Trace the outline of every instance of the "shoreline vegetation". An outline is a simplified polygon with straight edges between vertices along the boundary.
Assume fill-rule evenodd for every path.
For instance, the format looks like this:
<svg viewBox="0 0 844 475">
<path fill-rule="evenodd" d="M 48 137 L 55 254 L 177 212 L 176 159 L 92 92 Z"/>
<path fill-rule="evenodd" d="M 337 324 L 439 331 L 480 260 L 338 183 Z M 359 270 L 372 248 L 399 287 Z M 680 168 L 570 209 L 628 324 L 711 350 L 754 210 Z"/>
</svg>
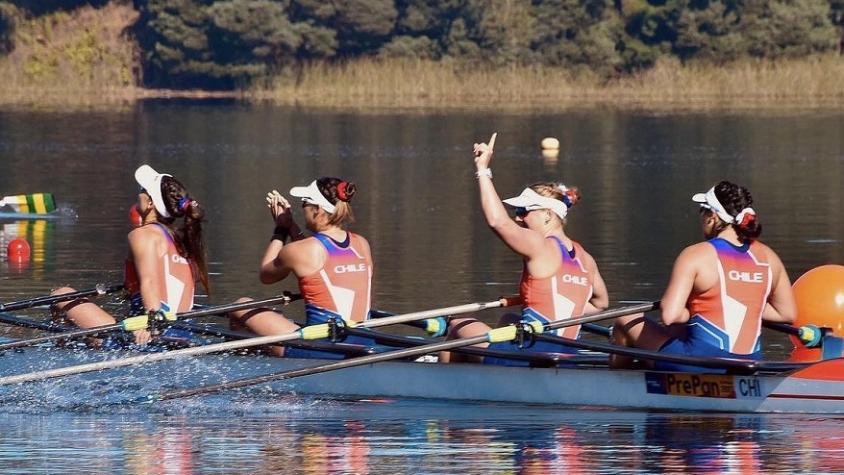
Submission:
<svg viewBox="0 0 844 475">
<path fill-rule="evenodd" d="M 599 106 L 664 110 L 841 108 L 844 104 L 844 56 L 834 53 L 791 59 L 741 59 L 722 65 L 693 61 L 683 63 L 673 58 L 661 58 L 653 67 L 609 80 L 585 69 L 544 66 L 474 66 L 468 61 L 395 58 L 360 58 L 343 62 L 312 61 L 243 89 L 231 91 L 152 89 L 137 86 L 140 52 L 127 32 L 139 14 L 128 4 L 110 3 L 101 8 L 82 7 L 69 13 L 60 12 L 19 22 L 15 32 L 15 50 L 0 58 L 0 106 L 47 108 L 94 108 L 124 106 L 148 99 L 225 99 L 303 107 L 357 109 L 437 109 L 556 110 Z"/>
</svg>

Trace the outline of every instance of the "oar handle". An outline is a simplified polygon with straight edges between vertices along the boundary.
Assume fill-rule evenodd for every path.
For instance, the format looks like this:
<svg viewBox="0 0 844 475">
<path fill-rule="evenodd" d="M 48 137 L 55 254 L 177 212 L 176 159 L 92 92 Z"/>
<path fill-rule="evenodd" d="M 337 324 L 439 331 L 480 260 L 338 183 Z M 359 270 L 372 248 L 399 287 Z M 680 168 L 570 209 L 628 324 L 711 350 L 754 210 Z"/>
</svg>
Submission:
<svg viewBox="0 0 844 475">
<path fill-rule="evenodd" d="M 770 329 L 795 336 L 808 348 L 813 348 L 821 346 L 824 335 L 828 330 L 811 324 L 798 327 L 783 323 L 775 322 L 763 321 L 763 326 Z"/>
<path fill-rule="evenodd" d="M 39 297 L 5 304 L 0 304 L 0 311 L 14 311 L 19 310 L 71 300 L 79 298 L 108 294 L 123 290 L 124 284 L 108 284 L 100 283 L 91 289 L 62 294 Z"/>
</svg>

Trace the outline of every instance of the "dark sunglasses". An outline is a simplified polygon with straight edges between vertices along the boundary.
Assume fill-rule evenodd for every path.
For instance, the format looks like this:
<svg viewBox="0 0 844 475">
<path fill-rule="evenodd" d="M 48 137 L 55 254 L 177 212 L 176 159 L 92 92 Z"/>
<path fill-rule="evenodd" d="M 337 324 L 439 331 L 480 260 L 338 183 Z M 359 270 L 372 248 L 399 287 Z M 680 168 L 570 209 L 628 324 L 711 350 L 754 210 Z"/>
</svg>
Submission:
<svg viewBox="0 0 844 475">
<path fill-rule="evenodd" d="M 520 218 L 524 218 L 531 210 L 527 210 L 525 207 L 519 207 L 515 208 L 515 216 Z"/>
</svg>

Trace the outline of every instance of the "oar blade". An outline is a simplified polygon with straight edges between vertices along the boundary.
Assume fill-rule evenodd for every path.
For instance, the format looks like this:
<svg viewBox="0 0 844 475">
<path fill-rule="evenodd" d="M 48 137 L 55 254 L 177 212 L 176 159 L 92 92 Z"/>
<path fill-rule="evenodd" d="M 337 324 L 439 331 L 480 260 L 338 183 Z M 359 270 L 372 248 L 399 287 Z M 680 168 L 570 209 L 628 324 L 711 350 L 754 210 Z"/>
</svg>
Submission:
<svg viewBox="0 0 844 475">
<path fill-rule="evenodd" d="M 56 210 L 56 206 L 54 196 L 50 193 L 35 193 L 30 194 L 6 196 L 2 198 L 2 202 L 11 207 L 17 213 L 48 214 Z"/>
</svg>

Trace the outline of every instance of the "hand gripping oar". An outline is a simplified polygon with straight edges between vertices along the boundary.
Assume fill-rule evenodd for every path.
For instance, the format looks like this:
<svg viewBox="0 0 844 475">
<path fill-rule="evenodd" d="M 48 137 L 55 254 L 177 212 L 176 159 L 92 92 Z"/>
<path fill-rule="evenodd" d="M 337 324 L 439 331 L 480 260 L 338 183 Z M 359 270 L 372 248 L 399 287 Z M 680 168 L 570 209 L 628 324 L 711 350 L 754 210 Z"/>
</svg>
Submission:
<svg viewBox="0 0 844 475">
<path fill-rule="evenodd" d="M 451 350 L 477 344 L 517 340 L 519 332 L 517 325 L 509 325 L 489 331 L 483 335 L 435 343 L 416 347 L 349 359 L 327 364 L 276 373 L 190 389 L 171 391 L 148 396 L 148 401 L 155 401 L 180 398 L 249 386 L 274 381 L 283 380 L 375 363 L 419 356 L 434 352 Z M 596 313 L 566 320 L 558 320 L 545 324 L 528 325 L 536 331 L 546 331 L 605 320 L 631 314 L 650 311 L 658 308 L 659 302 L 650 302 Z M 386 319 L 373 321 L 377 323 Z M 451 315 L 455 312 L 445 312 Z"/>
<path fill-rule="evenodd" d="M 89 336 L 115 330 L 134 331 L 148 328 L 150 324 L 157 325 L 166 325 L 168 322 L 228 313 L 234 311 L 281 304 L 285 304 L 302 297 L 299 295 L 286 294 L 282 296 L 246 302 L 228 304 L 175 314 L 165 314 L 165 320 L 150 322 L 150 315 L 144 315 L 128 318 L 118 323 L 84 329 L 80 329 L 62 333 L 49 335 L 23 340 L 0 344 L 0 351 L 29 346 L 45 342 Z"/>
<path fill-rule="evenodd" d="M 119 291 L 123 289 L 123 284 L 115 284 L 109 285 L 101 283 L 91 289 L 62 294 L 38 297 L 19 301 L 0 304 L 0 312 L 11 311 L 15 311 L 45 305 L 81 298 L 107 294 Z"/>
<path fill-rule="evenodd" d="M 329 323 L 309 326 L 288 334 L 264 336 L 247 339 L 148 354 L 120 359 L 99 362 L 9 376 L 0 377 L 0 385 L 27 382 L 120 367 L 210 353 L 234 350 L 256 346 L 273 344 L 298 339 L 306 340 L 327 338 L 329 334 Z M 369 328 L 402 323 L 444 315 L 452 315 L 474 312 L 490 308 L 504 307 L 514 305 L 518 300 L 503 298 L 494 301 L 461 305 L 411 313 L 357 323 L 356 327 Z M 225 309 L 228 311 L 246 308 L 252 308 L 244 305 L 257 302 L 247 302 L 239 307 Z M 209 314 L 220 311 L 215 309 L 208 309 Z M 347 326 L 352 324 L 346 321 Z"/>
</svg>

